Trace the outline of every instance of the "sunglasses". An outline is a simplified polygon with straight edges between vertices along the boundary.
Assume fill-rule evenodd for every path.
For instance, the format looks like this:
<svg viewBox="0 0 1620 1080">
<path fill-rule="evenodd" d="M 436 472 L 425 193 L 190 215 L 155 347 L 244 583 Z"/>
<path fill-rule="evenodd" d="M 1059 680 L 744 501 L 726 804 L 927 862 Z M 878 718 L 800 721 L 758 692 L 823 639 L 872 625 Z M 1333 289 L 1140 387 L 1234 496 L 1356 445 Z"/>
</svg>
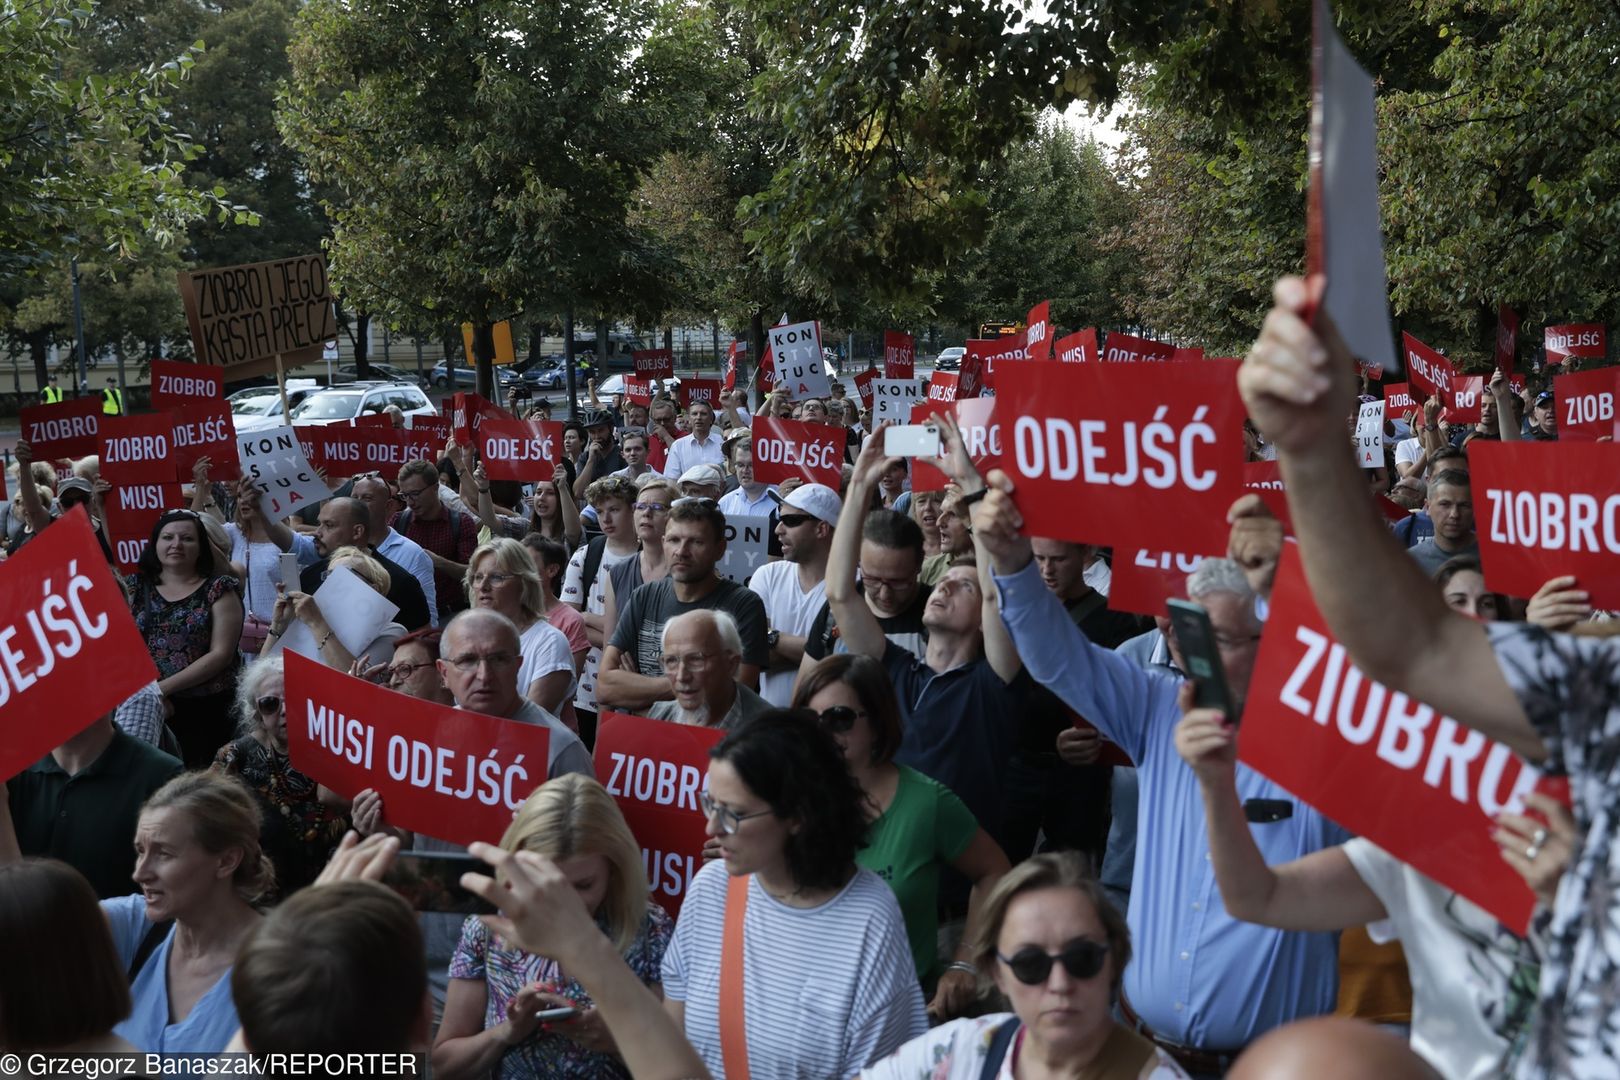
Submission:
<svg viewBox="0 0 1620 1080">
<path fill-rule="evenodd" d="M 784 514 L 779 516 L 779 520 L 781 524 L 789 528 L 796 528 L 813 519 L 812 515 L 798 514 Z"/>
<path fill-rule="evenodd" d="M 823 729 L 831 734 L 844 734 L 851 730 L 856 719 L 867 715 L 849 706 L 835 706 L 822 710 L 818 715 L 818 719 Z"/>
<path fill-rule="evenodd" d="M 261 713 L 269 715 L 274 714 L 281 709 L 283 700 L 280 696 L 269 695 L 256 699 L 256 706 Z"/>
<path fill-rule="evenodd" d="M 1094 978 L 1102 969 L 1108 949 L 1106 945 L 1083 939 L 1070 942 L 1059 954 L 1048 954 L 1034 946 L 1027 946 L 1019 950 L 1010 958 L 997 952 L 997 958 L 1008 966 L 1015 978 L 1025 985 L 1036 986 L 1046 983 L 1054 964 L 1060 962 L 1070 976 L 1078 980 Z"/>
</svg>

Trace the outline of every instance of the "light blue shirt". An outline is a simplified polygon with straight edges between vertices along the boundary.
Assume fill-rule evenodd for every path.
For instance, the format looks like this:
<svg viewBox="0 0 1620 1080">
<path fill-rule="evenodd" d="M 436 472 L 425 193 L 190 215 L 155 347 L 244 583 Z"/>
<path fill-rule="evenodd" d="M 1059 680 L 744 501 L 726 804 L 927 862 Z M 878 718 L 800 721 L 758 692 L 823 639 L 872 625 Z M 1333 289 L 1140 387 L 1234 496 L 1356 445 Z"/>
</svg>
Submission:
<svg viewBox="0 0 1620 1080">
<path fill-rule="evenodd" d="M 1279 931 L 1236 920 L 1226 913 L 1214 880 L 1199 782 L 1174 749 L 1173 734 L 1181 716 L 1176 697 L 1181 680 L 1089 643 L 1043 583 L 1034 562 L 1011 577 L 996 577 L 1002 616 L 1028 672 L 1124 750 L 1138 766 L 1139 810 L 1133 884 L 1128 911 L 1134 954 L 1123 985 L 1132 1008 L 1161 1038 L 1212 1051 L 1237 1050 L 1271 1029 L 1299 1019 L 1333 1012 L 1337 999 L 1338 953 L 1336 934 Z M 1250 827 L 1267 864 L 1282 864 L 1349 839 L 1346 832 L 1241 763 L 1235 771 L 1239 798 L 1285 800 L 1294 807 L 1291 818 Z"/>
<path fill-rule="evenodd" d="M 162 942 L 150 953 L 131 987 L 132 1009 L 130 1016 L 114 1028 L 114 1032 L 142 1051 L 156 1052 L 223 1053 L 240 1025 L 230 986 L 231 969 L 227 969 L 199 999 L 183 1021 L 171 1024 L 167 983 L 167 963 L 176 929 L 172 925 Z M 144 898 L 138 894 L 101 901 L 121 964 L 127 969 L 151 925 L 146 919 Z"/>
</svg>

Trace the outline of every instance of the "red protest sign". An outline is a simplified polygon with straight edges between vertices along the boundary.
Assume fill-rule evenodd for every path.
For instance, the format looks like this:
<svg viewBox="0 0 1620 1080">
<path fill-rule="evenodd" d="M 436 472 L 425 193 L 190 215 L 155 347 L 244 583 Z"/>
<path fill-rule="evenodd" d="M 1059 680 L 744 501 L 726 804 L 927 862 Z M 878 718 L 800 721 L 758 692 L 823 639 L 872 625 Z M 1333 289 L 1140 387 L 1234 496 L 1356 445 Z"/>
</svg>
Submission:
<svg viewBox="0 0 1620 1080">
<path fill-rule="evenodd" d="M 863 407 L 868 409 L 872 407 L 873 397 L 872 383 L 879 375 L 878 369 L 873 368 L 853 376 L 853 381 Z"/>
<path fill-rule="evenodd" d="M 925 423 L 928 418 L 949 413 L 955 416 L 970 458 L 982 476 L 994 468 L 1002 467 L 1003 439 L 1001 427 L 997 421 L 996 402 L 994 398 L 973 398 L 951 403 L 925 401 L 912 406 L 909 422 L 913 424 Z M 949 481 L 945 474 L 920 459 L 912 459 L 912 489 L 920 491 L 942 491 Z"/>
<path fill-rule="evenodd" d="M 177 463 L 173 446 L 173 419 L 167 412 L 135 415 L 104 416 L 98 430 L 100 470 L 102 476 L 113 484 L 163 483 L 175 480 Z"/>
<path fill-rule="evenodd" d="M 657 435 L 649 432 L 647 441 L 648 445 L 647 463 L 653 472 L 662 473 L 666 465 L 669 448 Z"/>
<path fill-rule="evenodd" d="M 189 480 L 192 470 L 198 459 L 205 456 L 210 459 L 210 479 L 231 480 L 241 477 L 234 425 L 228 403 L 222 400 L 195 400 L 188 404 L 177 404 L 169 410 L 173 422 L 172 437 L 178 476 Z"/>
<path fill-rule="evenodd" d="M 1354 834 L 1366 837 L 1409 865 L 1486 909 L 1515 931 L 1523 934 L 1534 900 L 1524 881 L 1500 859 L 1492 834 L 1496 815 L 1516 807 L 1538 776 L 1506 747 L 1364 677 L 1329 633 L 1311 598 L 1295 545 L 1287 545 L 1277 576 L 1268 618 L 1242 718 L 1240 759 Z"/>
<path fill-rule="evenodd" d="M 434 460 L 441 445 L 434 432 L 427 430 L 416 431 L 385 426 L 356 425 L 330 425 L 313 430 L 323 468 L 335 476 L 350 476 L 363 472 L 376 471 L 394 477 L 405 463 L 417 459 Z M 481 424 L 479 438 L 484 434 Z"/>
<path fill-rule="evenodd" d="M 0 778 L 10 778 L 158 677 L 150 653 L 82 508 L 74 508 L 0 566 L 0 627 L 4 627 L 4 664 L 0 664 Z"/>
<path fill-rule="evenodd" d="M 1506 376 L 1512 376 L 1514 372 L 1517 338 L 1520 321 L 1519 317 L 1508 305 L 1502 304 L 1499 309 L 1495 343 L 1494 360 L 1495 367 Z"/>
<path fill-rule="evenodd" d="M 492 420 L 484 422 L 479 431 L 479 450 L 489 479 L 525 481 L 550 479 L 560 460 L 562 452 L 563 424 L 557 421 L 501 421 Z"/>
<path fill-rule="evenodd" d="M 1278 462 L 1274 461 L 1245 462 L 1243 469 L 1244 488 L 1255 492 L 1270 511 L 1282 523 L 1286 533 L 1292 536 L 1293 532 L 1287 500 Z"/>
<path fill-rule="evenodd" d="M 755 482 L 766 484 L 777 484 L 793 478 L 826 485 L 837 490 L 841 483 L 846 437 L 842 428 L 754 415 L 751 425 Z"/>
<path fill-rule="evenodd" d="M 347 798 L 369 787 L 381 794 L 389 824 L 441 840 L 465 845 L 477 841 L 497 843 L 511 822 L 513 812 L 548 776 L 550 730 L 541 726 L 486 715 L 414 698 L 348 675 L 289 651 L 286 655 L 285 694 L 289 754 L 295 768 Z"/>
<path fill-rule="evenodd" d="M 185 362 L 155 359 L 151 361 L 151 381 L 150 394 L 153 408 L 162 410 L 181 405 L 221 400 L 224 396 L 224 368 Z"/>
<path fill-rule="evenodd" d="M 1556 375 L 1553 381 L 1558 437 L 1560 441 L 1590 442 L 1613 435 L 1616 395 L 1620 388 L 1620 368 L 1598 368 L 1592 370 Z"/>
<path fill-rule="evenodd" d="M 1567 357 L 1577 357 L 1603 359 L 1606 355 L 1606 327 L 1602 324 L 1568 324 L 1546 327 L 1544 334 L 1544 344 L 1547 365 L 1560 365 Z"/>
<path fill-rule="evenodd" d="M 353 428 L 372 428 L 393 429 L 393 417 L 383 412 L 366 413 L 348 421 L 346 426 Z"/>
<path fill-rule="evenodd" d="M 1056 340 L 1055 348 L 1056 360 L 1067 363 L 1097 362 L 1099 358 L 1097 332 L 1095 328 L 1089 328 Z"/>
<path fill-rule="evenodd" d="M 1173 552 L 1119 549 L 1113 564 L 1107 606 L 1113 610 L 1151 616 L 1166 615 L 1166 601 L 1171 598 L 1186 599 L 1186 579 L 1200 564 L 1205 555 Z M 1208 554 L 1224 555 L 1225 548 Z"/>
<path fill-rule="evenodd" d="M 693 875 L 701 865 L 707 822 L 698 802 L 698 795 L 706 789 L 710 750 L 726 734 L 722 729 L 664 722 L 605 710 L 601 715 L 593 757 L 597 778 L 615 799 L 642 851 L 651 894 L 672 915 L 676 914 Z"/>
<path fill-rule="evenodd" d="M 678 388 L 679 402 L 683 408 L 688 408 L 695 402 L 704 402 L 718 412 L 721 389 L 721 380 L 691 378 L 683 381 Z"/>
<path fill-rule="evenodd" d="M 643 379 L 665 379 L 674 377 L 672 350 L 659 348 L 648 350 L 637 350 L 632 352 L 632 362 L 637 376 Z"/>
<path fill-rule="evenodd" d="M 650 382 L 625 376 L 623 380 L 623 392 L 626 403 L 651 406 L 653 392 Z"/>
<path fill-rule="evenodd" d="M 1193 358 L 1189 355 L 1178 356 L 1178 352 L 1189 354 L 1195 350 L 1181 350 L 1169 344 L 1124 333 L 1112 332 L 1106 336 L 1106 348 L 1101 359 L 1111 362 L 1167 361 Z M 1200 357 L 1203 351 L 1196 350 Z"/>
<path fill-rule="evenodd" d="M 884 379 L 910 379 L 915 377 L 915 340 L 913 335 L 895 331 L 885 331 L 883 339 L 884 347 Z"/>
<path fill-rule="evenodd" d="M 478 394 L 467 392 L 456 392 L 453 397 L 451 424 L 455 439 L 461 445 L 473 445 L 476 432 L 483 421 L 491 419 L 515 420 L 511 413 Z"/>
<path fill-rule="evenodd" d="M 98 435 L 102 409 L 101 398 L 97 396 L 75 399 L 54 404 L 26 407 L 20 410 L 21 438 L 29 443 L 34 460 L 46 461 L 87 456 L 98 452 Z"/>
<path fill-rule="evenodd" d="M 1384 390 L 1386 419 L 1404 419 L 1409 414 L 1415 412 L 1419 415 L 1413 418 L 1415 423 L 1422 424 L 1421 411 L 1422 402 L 1417 400 L 1411 392 L 1410 385 L 1404 382 L 1384 384 Z"/>
<path fill-rule="evenodd" d="M 441 447 L 451 437 L 451 425 L 449 420 L 445 417 L 422 414 L 406 414 L 407 430 L 434 438 Z"/>
<path fill-rule="evenodd" d="M 1445 410 L 1448 422 L 1455 424 L 1478 424 L 1482 418 L 1482 404 L 1485 391 L 1484 376 L 1453 376 L 1451 394 Z"/>
<path fill-rule="evenodd" d="M 935 371 L 931 376 L 926 391 L 926 400 L 940 402 L 952 402 L 958 399 L 959 381 L 957 373 L 944 373 Z"/>
<path fill-rule="evenodd" d="M 1030 309 L 1026 317 L 1026 326 L 1024 338 L 1026 358 L 1033 360 L 1045 361 L 1052 359 L 1052 331 L 1050 323 L 1050 301 L 1045 301 Z"/>
<path fill-rule="evenodd" d="M 1011 337 L 1004 338 L 968 340 L 960 371 L 959 386 L 959 398 L 979 397 L 986 389 L 994 389 L 997 366 L 1025 359 L 1026 355 L 1021 340 Z M 970 371 L 974 377 L 974 382 L 969 380 Z"/>
<path fill-rule="evenodd" d="M 1620 447 L 1613 444 L 1587 445 L 1556 442 L 1474 442 L 1469 451 L 1480 554 L 1488 588 L 1513 596 L 1530 597 L 1552 576 L 1575 575 L 1579 588 L 1589 592 L 1594 609 L 1620 608 Z"/>
<path fill-rule="evenodd" d="M 1454 369 L 1448 359 L 1437 351 L 1425 345 L 1410 334 L 1402 332 L 1403 349 L 1411 382 L 1422 394 L 1426 400 L 1430 396 L 1438 396 L 1443 405 L 1449 400 Z"/>
<path fill-rule="evenodd" d="M 115 485 L 104 500 L 109 535 L 113 537 L 146 540 L 158 520 L 166 510 L 185 507 L 182 485 L 178 482 L 123 485 Z"/>
<path fill-rule="evenodd" d="M 140 558 L 149 545 L 149 533 L 138 537 L 121 537 L 114 534 L 109 541 L 114 553 L 114 563 L 122 574 L 129 575 L 138 572 Z"/>
<path fill-rule="evenodd" d="M 728 391 L 735 389 L 737 380 L 739 354 L 746 353 L 747 347 L 745 343 L 734 340 L 729 346 L 724 367 L 723 380 L 724 389 Z"/>
<path fill-rule="evenodd" d="M 997 399 L 1003 406 L 1003 467 L 1013 480 L 1028 534 L 1078 542 L 1157 550 L 1167 535 L 1180 537 L 1182 547 L 1224 550 L 1227 531 L 1225 512 L 1242 490 L 1244 408 L 1237 394 L 1234 362 L 1210 361 L 1199 364 L 1011 364 L 1002 373 Z"/>
</svg>

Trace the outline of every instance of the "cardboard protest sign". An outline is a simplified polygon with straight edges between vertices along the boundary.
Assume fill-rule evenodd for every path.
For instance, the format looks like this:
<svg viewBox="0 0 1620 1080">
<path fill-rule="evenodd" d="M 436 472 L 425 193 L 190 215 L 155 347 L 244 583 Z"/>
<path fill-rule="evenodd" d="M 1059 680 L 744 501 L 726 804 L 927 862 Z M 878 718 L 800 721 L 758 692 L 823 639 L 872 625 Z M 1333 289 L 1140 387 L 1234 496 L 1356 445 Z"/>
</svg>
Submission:
<svg viewBox="0 0 1620 1080">
<path fill-rule="evenodd" d="M 884 379 L 911 379 L 915 377 L 915 340 L 912 335 L 894 331 L 885 331 L 883 339 L 884 347 Z"/>
<path fill-rule="evenodd" d="M 1526 884 L 1499 856 L 1492 835 L 1495 817 L 1504 810 L 1517 810 L 1538 776 L 1509 749 L 1364 676 L 1329 632 L 1312 599 L 1295 545 L 1284 550 L 1240 728 L 1239 759 L 1353 833 L 1367 838 L 1409 865 L 1486 909 L 1517 932 L 1524 933 L 1534 900 Z"/>
<path fill-rule="evenodd" d="M 510 824 L 514 810 L 548 777 L 549 729 L 417 699 L 342 673 L 292 652 L 285 659 L 285 695 L 289 752 L 294 768 L 347 798 L 371 787 L 382 796 L 390 825 L 463 846 L 478 840 L 496 844 Z"/>
<path fill-rule="evenodd" d="M 469 392 L 456 392 L 451 399 L 452 405 L 450 420 L 455 439 L 459 445 L 474 445 L 477 431 L 482 422 L 492 419 L 507 420 L 515 419 L 511 413 L 478 394 Z"/>
<path fill-rule="evenodd" d="M 873 368 L 854 376 L 853 381 L 863 409 L 872 408 L 873 396 L 872 382 L 879 377 L 877 369 Z"/>
<path fill-rule="evenodd" d="M 167 412 L 130 415 L 104 416 L 99 426 L 99 455 L 101 476 L 114 485 L 170 482 L 177 479 L 177 460 L 173 445 L 173 419 Z"/>
<path fill-rule="evenodd" d="M 679 402 L 683 408 L 688 408 L 695 402 L 704 402 L 717 412 L 720 407 L 721 384 L 719 380 L 690 378 L 680 383 L 678 390 Z"/>
<path fill-rule="evenodd" d="M 637 377 L 643 380 L 673 378 L 674 372 L 672 351 L 668 349 L 659 348 L 647 350 L 637 350 L 632 352 L 632 361 Z"/>
<path fill-rule="evenodd" d="M 698 803 L 698 795 L 707 788 L 710 749 L 726 734 L 722 729 L 665 722 L 604 710 L 601 714 L 593 758 L 597 778 L 614 797 L 641 849 L 652 897 L 672 915 L 676 914 L 692 877 L 701 866 L 707 821 Z"/>
<path fill-rule="evenodd" d="M 494 350 L 492 364 L 496 366 L 508 365 L 515 362 L 516 356 L 510 321 L 501 321 L 491 325 L 491 333 Z M 461 326 L 465 360 L 468 366 L 476 369 L 475 340 L 475 332 L 474 323 L 464 322 Z"/>
<path fill-rule="evenodd" d="M 1050 320 L 1050 301 L 1044 301 L 1028 311 L 1024 339 L 1026 358 L 1039 361 L 1052 360 L 1053 341 Z"/>
<path fill-rule="evenodd" d="M 1591 370 L 1557 375 L 1553 379 L 1558 441 L 1590 442 L 1613 435 L 1616 396 L 1620 391 L 1620 368 L 1599 368 Z"/>
<path fill-rule="evenodd" d="M 1176 360 L 1180 350 L 1174 345 L 1119 332 L 1111 332 L 1107 335 L 1102 360 L 1110 362 L 1160 362 Z"/>
<path fill-rule="evenodd" d="M 1561 365 L 1568 357 L 1579 357 L 1593 359 L 1603 359 L 1606 355 L 1606 326 L 1602 324 L 1568 324 L 1546 327 L 1544 334 L 1544 345 L 1547 364 L 1551 366 Z"/>
<path fill-rule="evenodd" d="M 157 521 L 167 510 L 185 508 L 182 485 L 177 481 L 165 483 L 152 483 L 117 485 L 105 496 L 104 503 L 109 537 L 147 540 Z"/>
<path fill-rule="evenodd" d="M 1503 442 L 1472 443 L 1469 456 L 1480 556 L 1488 588 L 1508 595 L 1529 598 L 1554 576 L 1574 575 L 1595 609 L 1620 608 L 1620 445 L 1525 441 Z"/>
<path fill-rule="evenodd" d="M 1437 351 L 1427 346 L 1410 334 L 1403 332 L 1402 339 L 1408 374 L 1411 384 L 1422 396 L 1424 400 L 1431 396 L 1438 396 L 1444 406 L 1450 399 L 1454 369 L 1449 360 Z"/>
<path fill-rule="evenodd" d="M 273 371 L 276 355 L 289 368 L 320 359 L 323 343 L 336 339 L 338 332 L 324 257 L 308 255 L 247 265 L 179 272 L 179 284 L 191 336 L 200 363 L 224 367 L 227 380 Z"/>
<path fill-rule="evenodd" d="M 1242 490 L 1244 408 L 1238 396 L 1233 362 L 1208 361 L 1198 364 L 1008 364 L 997 397 L 1002 426 L 1003 466 L 1015 484 L 1027 534 L 1086 543 L 1158 549 L 1167 535 L 1179 536 L 1186 547 L 1225 550 L 1227 509 Z"/>
<path fill-rule="evenodd" d="M 1384 466 L 1383 440 L 1384 404 L 1381 400 L 1359 405 L 1355 436 L 1355 441 L 1358 463 L 1363 468 L 1379 468 Z"/>
<path fill-rule="evenodd" d="M 1486 392 L 1484 377 L 1455 375 L 1452 380 L 1451 394 L 1446 404 L 1445 412 L 1448 422 L 1455 424 L 1478 424 L 1482 418 L 1482 402 Z"/>
<path fill-rule="evenodd" d="M 830 382 L 824 363 L 818 324 L 815 320 L 770 328 L 769 335 L 775 376 L 787 393 L 790 400 L 827 397 L 830 392 Z"/>
<path fill-rule="evenodd" d="M 83 508 L 76 508 L 53 523 L 36 539 L 0 565 L 0 648 L 6 661 L 0 665 L 0 777 L 8 780 L 159 676 L 120 586 L 111 571 Z"/>
<path fill-rule="evenodd" d="M 1511 377 L 1514 373 L 1518 331 L 1520 323 L 1519 316 L 1508 306 L 1502 303 L 1499 307 L 1494 354 L 1494 366 L 1506 376 Z"/>
<path fill-rule="evenodd" d="M 153 409 L 164 410 L 176 406 L 220 400 L 224 397 L 224 373 L 222 369 L 201 364 L 153 359 L 151 363 L 151 378 L 150 393 Z"/>
<path fill-rule="evenodd" d="M 244 475 L 261 493 L 260 510 L 269 520 L 279 520 L 313 502 L 319 502 L 329 497 L 332 491 L 315 473 L 304 452 L 297 435 L 291 427 L 278 427 L 237 436 L 238 455 Z"/>
<path fill-rule="evenodd" d="M 975 397 L 994 389 L 998 364 L 1004 366 L 1009 363 L 1027 359 L 1022 341 L 1015 336 L 989 339 L 973 339 L 966 342 L 966 354 L 963 358 L 961 370 L 963 392 L 958 396 L 965 397 Z M 968 394 L 966 377 L 970 370 L 969 363 L 971 359 L 979 372 L 977 393 Z"/>
<path fill-rule="evenodd" d="M 935 371 L 930 378 L 926 390 L 926 397 L 928 401 L 943 402 L 953 402 L 958 399 L 959 387 L 959 381 L 957 373 L 944 373 Z"/>
<path fill-rule="evenodd" d="M 1384 385 L 1385 413 L 1387 419 L 1404 419 L 1411 413 L 1417 414 L 1413 419 L 1415 424 L 1422 425 L 1422 403 L 1412 394 L 1410 384 L 1404 383 L 1388 383 Z"/>
<path fill-rule="evenodd" d="M 44 461 L 82 457 L 97 453 L 99 446 L 99 426 L 102 415 L 102 402 L 100 396 L 90 396 L 51 404 L 25 407 L 20 410 L 21 438 L 29 443 L 35 461 Z"/>
<path fill-rule="evenodd" d="M 1400 362 L 1393 349 L 1380 218 L 1374 82 L 1340 39 L 1327 0 L 1315 0 L 1313 12 L 1312 105 L 1309 138 L 1309 181 L 1307 207 L 1307 274 L 1325 276 L 1326 290 L 1321 302 L 1355 358 L 1398 373 Z"/>
<path fill-rule="evenodd" d="M 1113 610 L 1149 616 L 1162 616 L 1166 614 L 1166 601 L 1171 598 L 1186 599 L 1186 579 L 1204 559 L 1205 555 L 1175 552 L 1119 549 L 1114 559 L 1108 597 L 1108 607 Z M 1209 555 L 1225 555 L 1225 547 L 1218 551 L 1209 551 Z"/>
<path fill-rule="evenodd" d="M 550 479 L 562 457 L 563 423 L 555 421 L 518 420 L 487 420 L 481 425 L 478 435 L 478 446 L 489 479 L 524 481 Z"/>
<path fill-rule="evenodd" d="M 724 557 L 717 565 L 718 575 L 745 585 L 755 570 L 766 563 L 772 526 L 769 515 L 727 515 L 725 535 L 727 545 Z"/>
<path fill-rule="evenodd" d="M 1055 349 L 1055 357 L 1058 361 L 1067 363 L 1097 362 L 1099 358 L 1097 331 L 1092 327 L 1056 340 Z"/>
<path fill-rule="evenodd" d="M 382 426 L 334 424 L 311 429 L 310 436 L 300 429 L 301 439 L 314 438 L 319 446 L 318 455 L 322 468 L 334 477 L 376 471 L 388 476 L 396 476 L 405 463 L 417 459 L 435 460 L 442 445 L 434 433 L 427 430 L 394 429 L 391 424 Z M 316 456 L 305 454 L 313 462 Z"/>
<path fill-rule="evenodd" d="M 968 341 L 955 378 L 955 400 L 974 399 L 981 396 L 985 388 L 985 362 L 983 351 L 975 351 L 974 342 Z"/>
<path fill-rule="evenodd" d="M 900 423 L 906 423 L 915 404 L 924 400 L 922 383 L 915 379 L 878 379 L 871 382 L 874 425 L 890 420 Z"/>
<path fill-rule="evenodd" d="M 210 480 L 233 480 L 240 477 L 239 460 L 236 451 L 236 433 L 228 403 L 223 400 L 197 400 L 187 403 L 177 403 L 168 411 L 172 421 L 172 442 L 176 458 L 176 470 L 179 477 L 188 480 L 197 461 L 206 455 L 210 460 Z"/>
<path fill-rule="evenodd" d="M 751 421 L 753 463 L 756 482 L 769 485 L 795 478 L 839 489 L 847 439 L 844 428 L 755 415 Z"/>
</svg>

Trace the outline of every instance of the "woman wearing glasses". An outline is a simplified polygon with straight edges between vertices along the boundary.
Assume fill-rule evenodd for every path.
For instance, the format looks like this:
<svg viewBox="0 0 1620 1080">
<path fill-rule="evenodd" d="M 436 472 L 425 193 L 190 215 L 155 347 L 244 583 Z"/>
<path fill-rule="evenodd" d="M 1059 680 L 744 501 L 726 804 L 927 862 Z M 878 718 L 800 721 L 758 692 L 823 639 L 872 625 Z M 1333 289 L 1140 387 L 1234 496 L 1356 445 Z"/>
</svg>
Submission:
<svg viewBox="0 0 1620 1080">
<path fill-rule="evenodd" d="M 938 1027 L 862 1073 L 869 1080 L 977 1080 L 981 1077 L 1080 1076 L 1102 1080 L 1170 1080 L 1187 1076 L 1178 1065 L 1149 1041 L 1113 1021 L 1112 1004 L 1132 951 L 1127 926 L 1075 853 L 1065 852 L 1037 855 L 1009 871 L 985 899 L 981 927 L 971 943 L 976 967 L 1007 999 L 1013 1012 L 960 1020 Z"/>
<path fill-rule="evenodd" d="M 651 472 L 637 481 L 636 501 L 632 505 L 635 533 L 638 546 L 637 556 L 617 563 L 607 571 L 604 593 L 604 635 L 610 639 L 617 624 L 619 613 L 638 586 L 665 578 L 670 572 L 663 541 L 671 507 L 680 496 L 674 481 Z"/>
<path fill-rule="evenodd" d="M 666 1006 L 715 1076 L 741 1072 L 724 1066 L 743 1059 L 753 1079 L 849 1077 L 926 1031 L 926 1017 L 905 934 L 905 925 L 893 893 L 877 875 L 856 865 L 855 856 L 867 832 L 862 793 L 853 781 L 836 744 L 805 711 L 772 710 L 734 731 L 712 750 L 708 786 L 699 799 L 722 856 L 702 866 L 690 883 L 662 969 Z"/>
<path fill-rule="evenodd" d="M 521 542 L 500 536 L 477 547 L 469 561 L 464 581 L 468 600 L 473 608 L 489 608 L 509 618 L 518 629 L 522 662 L 518 676 L 518 689 L 527 699 L 573 726 L 569 697 L 575 675 L 572 653 L 567 637 L 546 619 L 546 593 L 533 557 Z"/>
<path fill-rule="evenodd" d="M 283 897 L 315 881 L 348 825 L 341 813 L 319 801 L 317 782 L 292 767 L 288 754 L 283 657 L 279 655 L 258 661 L 244 669 L 238 681 L 235 706 L 239 737 L 218 750 L 212 768 L 239 776 L 260 800 L 262 811 L 261 845 L 274 866 L 277 892 Z"/>
<path fill-rule="evenodd" d="M 1006 855 L 957 796 L 945 786 L 892 760 L 902 738 L 900 712 L 891 681 L 881 663 L 872 657 L 840 654 L 819 661 L 803 678 L 794 699 L 795 708 L 809 708 L 838 744 L 864 797 L 863 808 L 870 825 L 867 842 L 857 854 L 857 864 L 882 876 L 897 896 L 906 924 L 916 972 L 930 998 L 928 1011 L 939 1019 L 959 1015 L 970 1005 L 976 990 L 976 971 L 971 960 L 971 946 L 986 896 L 1010 867 Z M 948 865 L 972 882 L 962 948 L 955 960 L 942 966 L 938 954 L 938 908 L 940 871 Z"/>
</svg>

